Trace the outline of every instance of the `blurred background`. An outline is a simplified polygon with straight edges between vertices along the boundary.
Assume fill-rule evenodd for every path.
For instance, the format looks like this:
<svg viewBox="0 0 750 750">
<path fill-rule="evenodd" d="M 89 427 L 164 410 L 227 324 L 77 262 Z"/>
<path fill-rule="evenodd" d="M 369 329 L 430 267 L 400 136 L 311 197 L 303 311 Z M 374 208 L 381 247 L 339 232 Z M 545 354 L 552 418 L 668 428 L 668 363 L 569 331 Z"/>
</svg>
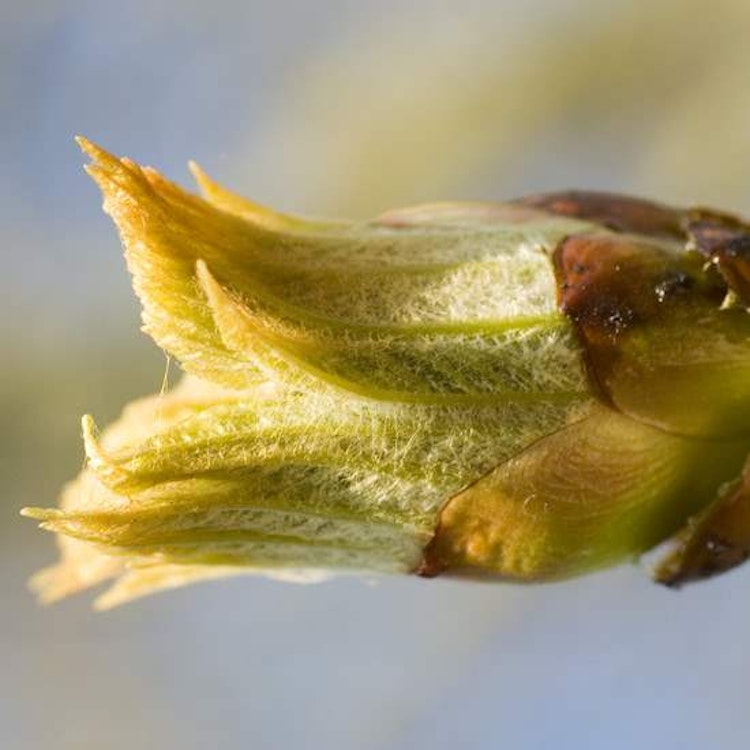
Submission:
<svg viewBox="0 0 750 750">
<path fill-rule="evenodd" d="M 78 417 L 90 411 L 101 424 L 113 419 L 127 400 L 160 389 L 165 358 L 139 331 L 139 316 L 117 240 L 71 138 L 77 132 L 187 183 L 186 160 L 195 157 L 212 176 L 256 200 L 287 210 L 363 217 L 394 206 L 434 199 L 500 199 L 563 187 L 611 189 L 660 199 L 750 212 L 750 4 L 745 0 L 638 0 L 434 1 L 356 0 L 68 1 L 4 0 L 0 28 L 0 421 L 0 747 L 24 750 L 264 748 L 671 748 L 740 747 L 750 739 L 746 686 L 750 657 L 750 566 L 678 594 L 656 587 L 637 565 L 554 586 L 519 587 L 401 579 L 339 580 L 311 587 L 248 579 L 215 582 L 153 597 L 104 614 L 92 614 L 87 595 L 44 609 L 26 592 L 27 577 L 56 558 L 54 540 L 17 515 L 21 505 L 53 505 L 59 488 L 82 464 Z"/>
</svg>

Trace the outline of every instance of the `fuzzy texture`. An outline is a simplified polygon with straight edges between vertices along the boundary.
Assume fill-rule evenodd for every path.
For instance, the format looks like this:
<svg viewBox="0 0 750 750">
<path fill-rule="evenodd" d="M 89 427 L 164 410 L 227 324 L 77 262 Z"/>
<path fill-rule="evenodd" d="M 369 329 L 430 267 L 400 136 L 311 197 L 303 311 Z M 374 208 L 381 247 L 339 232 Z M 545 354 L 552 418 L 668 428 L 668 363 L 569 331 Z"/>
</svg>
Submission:
<svg viewBox="0 0 750 750">
<path fill-rule="evenodd" d="M 257 572 L 290 580 L 319 580 L 333 571 L 499 576 L 520 581 L 554 580 L 585 573 L 638 555 L 677 533 L 675 550 L 656 574 L 673 585 L 726 570 L 750 555 L 750 427 L 750 227 L 739 218 L 707 209 L 680 209 L 621 196 L 573 191 L 527 197 L 511 203 L 444 203 L 391 211 L 369 222 L 322 221 L 280 214 L 233 195 L 192 167 L 206 198 L 192 196 L 154 172 L 81 140 L 108 211 L 119 229 L 136 292 L 142 302 L 144 330 L 188 373 L 176 390 L 132 404 L 100 437 L 91 416 L 82 420 L 87 467 L 63 493 L 59 509 L 25 509 L 61 539 L 62 560 L 32 582 L 43 600 L 52 600 L 112 577 L 117 580 L 97 606 L 113 606 L 145 593 L 217 576 Z"/>
<path fill-rule="evenodd" d="M 26 510 L 62 537 L 62 562 L 37 576 L 33 585 L 48 601 L 117 575 L 117 584 L 98 601 L 109 607 L 140 594 L 216 575 L 256 572 L 308 580 L 330 570 L 408 572 L 417 569 L 446 499 L 543 436 L 583 416 L 590 404 L 589 390 L 570 324 L 555 308 L 555 281 L 548 255 L 564 235 L 588 228 L 585 222 L 488 204 L 445 204 L 389 213 L 369 223 L 325 222 L 277 214 L 231 194 L 192 166 L 206 200 L 187 194 L 152 170 L 113 156 L 82 139 L 81 145 L 94 161 L 86 168 L 103 191 L 105 208 L 118 226 L 136 291 L 142 303 L 144 328 L 189 374 L 173 392 L 136 402 L 100 438 L 90 417 L 83 420 L 88 467 L 66 490 L 58 510 Z"/>
</svg>

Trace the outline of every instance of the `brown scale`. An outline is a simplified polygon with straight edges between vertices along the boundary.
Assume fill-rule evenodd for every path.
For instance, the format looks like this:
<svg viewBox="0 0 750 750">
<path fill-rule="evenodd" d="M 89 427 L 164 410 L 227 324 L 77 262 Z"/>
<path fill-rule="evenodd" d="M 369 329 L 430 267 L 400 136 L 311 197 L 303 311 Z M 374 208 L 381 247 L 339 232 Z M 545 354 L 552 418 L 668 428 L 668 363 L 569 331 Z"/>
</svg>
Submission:
<svg viewBox="0 0 750 750">
<path fill-rule="evenodd" d="M 582 348 L 589 375 L 600 396 L 609 403 L 613 403 L 612 382 L 623 359 L 623 345 L 634 330 L 646 330 L 647 326 L 666 322 L 670 318 L 683 318 L 700 305 L 707 305 L 714 309 L 720 305 L 726 294 L 726 287 L 721 278 L 704 269 L 704 259 L 697 253 L 677 252 L 671 245 L 629 235 L 603 234 L 573 235 L 562 241 L 554 252 L 553 260 L 558 287 L 558 306 L 574 323 Z"/>
<path fill-rule="evenodd" d="M 647 237 L 678 240 L 688 247 L 694 248 L 718 266 L 728 285 L 746 305 L 750 304 L 750 226 L 734 215 L 710 209 L 698 208 L 684 210 L 636 198 L 607 193 L 580 191 L 562 191 L 554 193 L 533 195 L 516 200 L 514 204 L 541 210 L 551 214 L 591 221 L 617 232 L 639 234 Z"/>
<path fill-rule="evenodd" d="M 745 305 L 750 305 L 750 228 L 734 216 L 703 209 L 696 209 L 687 213 L 685 224 L 689 241 L 696 249 L 715 263 L 730 287 Z"/>
<path fill-rule="evenodd" d="M 678 536 L 676 549 L 662 561 L 656 572 L 656 580 L 672 587 L 678 587 L 687 582 L 704 579 L 721 573 L 745 562 L 750 555 L 750 460 L 745 465 L 741 478 L 723 493 L 712 505 L 696 518 L 692 520 Z"/>
<path fill-rule="evenodd" d="M 613 231 L 635 233 L 653 237 L 680 239 L 684 236 L 683 227 L 683 212 L 667 206 L 635 198 L 602 192 L 572 191 L 558 192 L 528 196 L 515 201 L 516 204 L 530 207 L 553 214 L 595 222 Z"/>
</svg>

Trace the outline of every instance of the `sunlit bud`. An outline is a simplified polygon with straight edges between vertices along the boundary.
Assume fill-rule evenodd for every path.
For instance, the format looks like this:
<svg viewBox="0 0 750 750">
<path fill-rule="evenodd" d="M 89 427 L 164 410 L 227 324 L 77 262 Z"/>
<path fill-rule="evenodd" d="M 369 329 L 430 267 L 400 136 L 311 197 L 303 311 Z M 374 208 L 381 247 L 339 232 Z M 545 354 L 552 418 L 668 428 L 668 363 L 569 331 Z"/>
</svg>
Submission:
<svg viewBox="0 0 750 750">
<path fill-rule="evenodd" d="M 65 491 L 59 509 L 25 509 L 61 538 L 62 562 L 34 578 L 39 594 L 48 601 L 114 576 L 115 584 L 98 602 L 107 607 L 151 591 L 218 576 L 257 572 L 293 580 L 315 580 L 332 572 L 448 574 L 532 581 L 563 579 L 632 558 L 677 534 L 675 548 L 656 576 L 672 585 L 725 569 L 744 559 L 750 547 L 750 508 L 743 469 L 750 445 L 750 237 L 740 220 L 716 212 L 680 210 L 616 196 L 580 193 L 539 196 L 508 203 L 444 203 L 388 212 L 369 222 L 322 221 L 276 213 L 230 193 L 192 167 L 205 197 L 190 195 L 149 168 L 115 157 L 81 138 L 81 146 L 93 159 L 87 170 L 104 194 L 104 206 L 119 230 L 148 335 L 181 365 L 187 376 L 174 391 L 137 402 L 100 435 L 89 416 L 82 423 L 88 465 Z"/>
</svg>

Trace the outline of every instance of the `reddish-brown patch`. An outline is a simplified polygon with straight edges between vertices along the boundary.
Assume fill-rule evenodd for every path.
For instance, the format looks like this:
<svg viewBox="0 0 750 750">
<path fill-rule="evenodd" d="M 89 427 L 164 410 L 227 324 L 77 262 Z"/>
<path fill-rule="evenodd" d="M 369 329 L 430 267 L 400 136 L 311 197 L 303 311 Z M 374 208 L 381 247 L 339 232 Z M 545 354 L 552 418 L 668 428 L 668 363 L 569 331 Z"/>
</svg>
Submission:
<svg viewBox="0 0 750 750">
<path fill-rule="evenodd" d="M 545 211 L 553 214 L 595 222 L 609 229 L 621 232 L 630 232 L 648 236 L 681 239 L 684 235 L 683 226 L 683 212 L 665 205 L 630 197 L 602 192 L 578 191 L 573 190 L 528 196 L 520 199 L 516 203 Z"/>
<path fill-rule="evenodd" d="M 553 259 L 557 281 L 559 308 L 574 322 L 590 377 L 605 401 L 613 402 L 609 384 L 611 374 L 619 360 L 623 342 L 632 330 L 664 319 L 679 309 L 690 309 L 698 300 L 717 308 L 725 296 L 726 288 L 721 279 L 706 270 L 704 261 L 698 254 L 680 251 L 671 244 L 627 235 L 605 234 L 568 236 L 556 249 Z"/>
<path fill-rule="evenodd" d="M 519 199 L 515 204 L 531 207 L 554 214 L 596 222 L 608 229 L 624 233 L 633 233 L 653 238 L 672 239 L 682 242 L 685 247 L 697 250 L 716 264 L 730 287 L 746 305 L 750 305 L 750 226 L 734 215 L 706 208 L 679 209 L 653 202 L 615 194 L 581 191 L 565 191 L 553 193 L 534 195 Z"/>
</svg>

